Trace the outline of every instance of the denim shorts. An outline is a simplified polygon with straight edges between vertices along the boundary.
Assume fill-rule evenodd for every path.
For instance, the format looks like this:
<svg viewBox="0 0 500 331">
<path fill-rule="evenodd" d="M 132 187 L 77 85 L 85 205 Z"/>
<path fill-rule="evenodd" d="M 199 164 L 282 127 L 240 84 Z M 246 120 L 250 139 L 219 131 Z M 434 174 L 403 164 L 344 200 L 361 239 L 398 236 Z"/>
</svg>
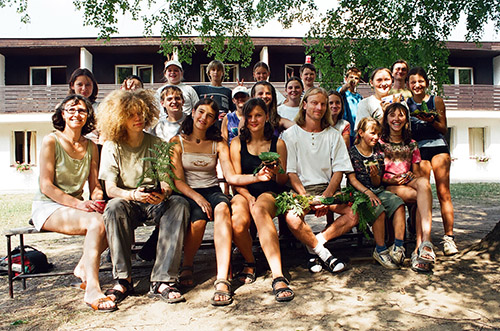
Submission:
<svg viewBox="0 0 500 331">
<path fill-rule="evenodd" d="M 192 189 L 204 197 L 210 204 L 213 211 L 215 208 L 219 203 L 226 203 L 230 209 L 231 205 L 230 200 L 228 196 L 222 193 L 220 186 L 212 186 L 214 187 Z M 182 196 L 188 201 L 190 208 L 190 221 L 193 222 L 200 220 L 210 221 L 206 213 L 204 213 L 199 205 L 195 201 L 188 197 Z"/>
</svg>

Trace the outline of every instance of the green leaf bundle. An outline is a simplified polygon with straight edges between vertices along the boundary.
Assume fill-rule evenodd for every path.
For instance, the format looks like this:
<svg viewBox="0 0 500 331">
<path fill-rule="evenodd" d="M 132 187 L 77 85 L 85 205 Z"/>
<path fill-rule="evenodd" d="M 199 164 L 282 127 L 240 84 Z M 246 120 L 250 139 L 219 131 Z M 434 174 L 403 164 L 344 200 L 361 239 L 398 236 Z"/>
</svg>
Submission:
<svg viewBox="0 0 500 331">
<path fill-rule="evenodd" d="M 151 156 L 142 158 L 143 161 L 150 162 L 151 166 L 146 168 L 139 181 L 138 186 L 142 184 L 146 178 L 150 178 L 156 182 L 161 181 L 165 182 L 175 191 L 180 193 L 176 187 L 173 179 L 178 179 L 174 172 L 175 167 L 172 162 L 173 148 L 176 143 L 174 142 L 163 142 L 154 145 L 154 148 L 149 148 Z"/>
</svg>

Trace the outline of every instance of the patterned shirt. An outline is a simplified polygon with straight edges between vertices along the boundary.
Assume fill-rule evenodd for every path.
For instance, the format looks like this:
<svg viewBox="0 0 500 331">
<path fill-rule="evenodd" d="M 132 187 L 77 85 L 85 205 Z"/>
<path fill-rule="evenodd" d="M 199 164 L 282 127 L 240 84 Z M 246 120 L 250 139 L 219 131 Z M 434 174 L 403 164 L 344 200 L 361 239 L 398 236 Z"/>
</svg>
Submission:
<svg viewBox="0 0 500 331">
<path fill-rule="evenodd" d="M 380 139 L 380 143 L 382 151 L 385 155 L 385 168 L 384 179 L 390 179 L 398 175 L 406 173 L 410 171 L 414 163 L 420 163 L 421 157 L 418 145 L 415 140 L 411 140 L 409 144 L 404 144 L 404 142 L 399 143 L 385 142 Z"/>
<path fill-rule="evenodd" d="M 352 146 L 349 152 L 351 159 L 352 164 L 355 174 L 357 180 L 366 187 L 372 190 L 374 190 L 380 187 L 380 184 L 378 187 L 373 185 L 371 180 L 370 171 L 370 165 L 376 165 L 379 170 L 379 176 L 383 177 L 384 169 L 384 154 L 381 150 L 378 144 L 374 147 L 372 154 L 369 156 L 365 156 L 358 150 L 356 146 Z"/>
</svg>

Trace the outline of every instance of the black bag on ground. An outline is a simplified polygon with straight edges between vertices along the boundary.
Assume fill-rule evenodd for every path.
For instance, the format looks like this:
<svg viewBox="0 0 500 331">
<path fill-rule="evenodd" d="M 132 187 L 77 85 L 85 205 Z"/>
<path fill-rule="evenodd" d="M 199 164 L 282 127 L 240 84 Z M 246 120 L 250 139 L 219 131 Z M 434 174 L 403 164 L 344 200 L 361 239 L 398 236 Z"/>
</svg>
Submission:
<svg viewBox="0 0 500 331">
<path fill-rule="evenodd" d="M 24 268 L 23 266 L 24 273 L 28 274 L 43 273 L 48 272 L 53 269 L 53 264 L 48 262 L 47 257 L 44 253 L 30 246 L 25 246 L 24 257 Z M 19 246 L 11 251 L 12 259 L 12 270 L 17 277 L 21 272 L 21 261 L 20 248 Z M 0 269 L 2 272 L 2 274 L 7 272 L 8 268 L 8 257 L 5 257 L 0 260 Z"/>
</svg>

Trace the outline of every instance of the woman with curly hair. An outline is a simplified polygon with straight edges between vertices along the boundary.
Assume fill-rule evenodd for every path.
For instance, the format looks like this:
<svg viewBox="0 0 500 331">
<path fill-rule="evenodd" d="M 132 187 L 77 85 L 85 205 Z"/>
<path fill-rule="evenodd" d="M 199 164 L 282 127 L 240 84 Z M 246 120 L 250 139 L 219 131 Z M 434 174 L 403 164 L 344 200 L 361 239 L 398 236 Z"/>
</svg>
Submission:
<svg viewBox="0 0 500 331">
<path fill-rule="evenodd" d="M 143 159 L 153 156 L 151 150 L 161 143 L 161 139 L 145 132 L 158 117 L 159 112 L 154 94 L 147 90 L 140 89 L 132 91 L 115 90 L 106 97 L 99 107 L 98 126 L 107 139 L 103 147 L 99 178 L 105 181 L 106 193 L 110 198 L 103 215 L 113 268 L 113 276 L 116 281 L 115 287 L 105 293 L 118 303 L 134 292 L 131 271 L 131 248 L 134 228 L 143 223 L 158 225 L 159 229 L 159 240 L 156 247 L 157 252 L 151 276 L 151 284 L 150 295 L 159 297 L 169 303 L 177 303 L 185 300 L 177 286 L 177 275 L 181 259 L 183 241 L 188 219 L 188 204 L 181 196 L 170 196 L 172 189 L 165 183 L 161 181 L 161 189 L 153 191 L 145 189 L 146 185 L 154 185 L 154 181 L 149 178 L 144 179 L 143 186 L 138 187 L 139 180 L 151 164 Z"/>
<path fill-rule="evenodd" d="M 215 290 L 211 303 L 216 306 L 232 304 L 232 292 L 228 276 L 231 252 L 231 240 L 232 236 L 230 208 L 230 199 L 222 193 L 217 176 L 216 167 L 219 160 L 227 182 L 232 185 L 245 185 L 267 180 L 271 177 L 269 169 L 263 169 L 257 176 L 249 175 L 235 175 L 229 156 L 229 150 L 227 144 L 222 138 L 220 130 L 216 124 L 219 112 L 218 104 L 212 99 L 204 98 L 196 104 L 191 115 L 187 116 L 181 127 L 181 134 L 170 140 L 177 143 L 174 148 L 173 161 L 176 176 L 175 185 L 188 201 L 190 206 L 190 220 L 184 248 L 184 257 L 180 280 L 183 286 L 194 286 L 193 273 L 193 263 L 194 257 L 201 244 L 207 221 L 214 221 L 214 240 L 216 252 L 217 268 L 217 279 L 214 284 Z"/>
<path fill-rule="evenodd" d="M 40 156 L 40 166 L 39 191 L 35 197 L 32 207 L 32 219 L 36 229 L 61 233 L 71 235 L 85 235 L 82 257 L 73 273 L 82 280 L 80 287 L 85 289 L 84 301 L 96 311 L 112 311 L 117 309 L 116 304 L 103 294 L 100 287 L 98 276 L 100 257 L 101 253 L 107 246 L 102 214 L 103 208 L 99 201 L 103 198 L 103 193 L 97 178 L 99 157 L 96 145 L 82 136 L 94 129 L 94 117 L 92 106 L 88 100 L 82 96 L 73 94 L 65 98 L 58 106 L 52 118 L 53 125 L 56 131 L 45 137 L 43 141 Z M 88 182 L 91 200 L 83 201 L 83 185 Z"/>
</svg>

